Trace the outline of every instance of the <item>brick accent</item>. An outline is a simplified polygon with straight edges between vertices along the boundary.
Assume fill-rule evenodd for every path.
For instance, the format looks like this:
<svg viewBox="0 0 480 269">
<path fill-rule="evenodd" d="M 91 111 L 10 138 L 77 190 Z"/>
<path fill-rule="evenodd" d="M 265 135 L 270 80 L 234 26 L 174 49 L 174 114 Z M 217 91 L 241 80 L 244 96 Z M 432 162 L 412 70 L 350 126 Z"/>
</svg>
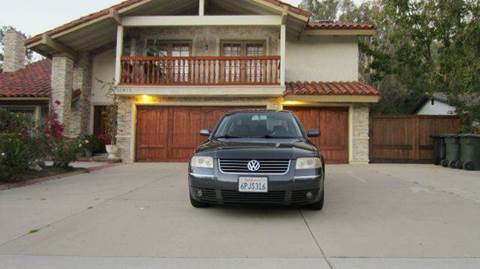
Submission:
<svg viewBox="0 0 480 269">
<path fill-rule="evenodd" d="M 51 101 L 53 102 L 54 109 L 58 116 L 59 121 L 64 124 L 65 128 L 65 136 L 73 136 L 70 133 L 70 124 L 72 119 L 71 114 L 72 91 L 73 87 L 73 66 L 74 64 L 72 60 L 64 56 L 54 56 L 52 59 L 52 75 L 51 80 L 52 94 L 51 92 L 52 97 Z M 60 104 L 56 104 L 57 100 Z"/>
<path fill-rule="evenodd" d="M 364 104 L 356 104 L 352 106 L 352 157 L 351 164 L 360 163 L 365 164 L 369 163 L 369 106 Z"/>
<path fill-rule="evenodd" d="M 26 50 L 24 44 L 26 39 L 23 34 L 15 31 L 9 31 L 5 33 L 4 40 L 4 55 L 3 72 L 14 72 L 25 67 L 25 62 Z"/>
</svg>

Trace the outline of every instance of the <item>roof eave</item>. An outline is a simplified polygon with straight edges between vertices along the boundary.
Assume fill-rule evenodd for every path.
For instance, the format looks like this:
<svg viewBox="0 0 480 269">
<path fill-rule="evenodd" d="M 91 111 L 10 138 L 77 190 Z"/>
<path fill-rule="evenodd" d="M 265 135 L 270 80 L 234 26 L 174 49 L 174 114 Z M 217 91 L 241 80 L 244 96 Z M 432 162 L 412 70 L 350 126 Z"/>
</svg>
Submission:
<svg viewBox="0 0 480 269">
<path fill-rule="evenodd" d="M 374 29 L 306 29 L 304 32 L 305 35 L 320 36 L 372 36 L 376 34 L 376 30 Z"/>
<path fill-rule="evenodd" d="M 285 100 L 292 101 L 310 102 L 331 103 L 378 103 L 382 97 L 378 95 L 299 95 L 289 94 L 284 97 Z"/>
<path fill-rule="evenodd" d="M 79 29 L 98 22 L 109 19 L 112 19 L 111 10 L 116 10 L 116 14 L 121 14 L 152 1 L 153 0 L 140 0 L 129 4 L 122 5 L 123 3 L 117 5 L 110 8 L 104 9 L 92 14 L 85 16 L 99 16 L 92 19 L 86 19 L 83 17 L 61 26 L 26 40 L 25 44 L 26 48 L 34 50 L 38 46 L 42 44 L 42 36 L 46 34 L 51 38 L 55 39 Z M 280 5 L 274 4 L 273 2 L 266 0 L 253 0 L 254 2 L 268 6 L 280 12 L 285 11 L 292 17 L 300 20 L 306 24 L 309 20 L 311 13 L 304 10 L 301 12 L 292 10 L 296 9 L 286 4 Z M 94 14 L 98 13 L 98 15 Z"/>
</svg>

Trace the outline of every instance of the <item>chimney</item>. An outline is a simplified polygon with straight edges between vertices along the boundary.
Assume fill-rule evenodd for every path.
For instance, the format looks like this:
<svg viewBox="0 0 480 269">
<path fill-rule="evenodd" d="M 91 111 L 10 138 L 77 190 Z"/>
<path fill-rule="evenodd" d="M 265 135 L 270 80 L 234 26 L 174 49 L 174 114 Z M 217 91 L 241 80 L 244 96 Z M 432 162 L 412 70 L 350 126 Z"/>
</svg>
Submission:
<svg viewBox="0 0 480 269">
<path fill-rule="evenodd" d="M 13 30 L 10 30 L 5 33 L 4 38 L 4 53 L 3 72 L 14 72 L 25 67 L 25 61 L 26 53 L 25 42 L 26 38 L 23 34 Z"/>
</svg>

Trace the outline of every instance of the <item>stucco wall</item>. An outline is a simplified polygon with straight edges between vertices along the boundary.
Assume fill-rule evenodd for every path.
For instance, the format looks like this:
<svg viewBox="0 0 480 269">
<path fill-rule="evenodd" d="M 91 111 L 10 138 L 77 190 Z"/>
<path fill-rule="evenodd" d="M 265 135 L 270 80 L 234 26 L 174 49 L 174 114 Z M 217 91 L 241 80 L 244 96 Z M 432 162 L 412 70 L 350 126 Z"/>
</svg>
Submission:
<svg viewBox="0 0 480 269">
<path fill-rule="evenodd" d="M 111 101 L 105 96 L 107 91 L 104 85 L 101 81 L 108 83 L 114 81 L 115 67 L 115 49 L 113 48 L 103 52 L 94 56 L 92 64 L 93 71 L 92 78 L 92 91 L 91 102 L 94 104 L 106 104 Z"/>
<path fill-rule="evenodd" d="M 286 81 L 358 81 L 358 46 L 356 37 L 338 37 L 316 36 L 305 36 L 299 40 L 294 37 L 288 37 L 286 47 Z"/>
</svg>

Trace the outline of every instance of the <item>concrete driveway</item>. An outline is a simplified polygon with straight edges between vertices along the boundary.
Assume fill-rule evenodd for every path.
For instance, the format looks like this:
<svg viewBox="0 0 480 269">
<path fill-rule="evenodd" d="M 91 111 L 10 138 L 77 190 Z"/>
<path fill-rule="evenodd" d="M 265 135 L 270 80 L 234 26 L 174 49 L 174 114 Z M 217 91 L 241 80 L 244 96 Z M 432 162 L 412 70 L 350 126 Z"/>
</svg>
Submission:
<svg viewBox="0 0 480 269">
<path fill-rule="evenodd" d="M 188 204 L 186 164 L 135 164 L 120 166 L 16 189 L 0 192 L 0 268 L 215 268 L 480 268 L 480 173 L 448 169 L 427 165 L 329 166 L 327 172 L 326 207 L 322 212 L 284 208 L 222 208 L 194 209 Z"/>
</svg>

